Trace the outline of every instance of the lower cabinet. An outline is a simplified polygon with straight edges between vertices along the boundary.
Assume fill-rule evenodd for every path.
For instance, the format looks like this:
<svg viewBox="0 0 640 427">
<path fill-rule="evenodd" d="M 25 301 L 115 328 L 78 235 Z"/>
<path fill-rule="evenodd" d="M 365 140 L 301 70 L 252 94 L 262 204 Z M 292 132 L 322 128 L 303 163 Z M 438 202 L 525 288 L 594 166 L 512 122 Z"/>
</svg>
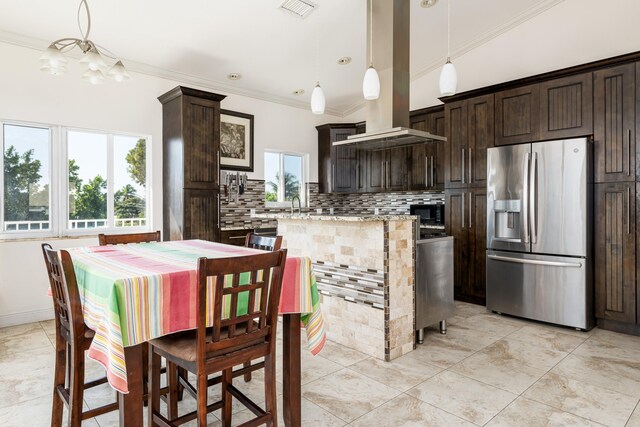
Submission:
<svg viewBox="0 0 640 427">
<path fill-rule="evenodd" d="M 486 293 L 486 188 L 474 188 L 472 189 L 451 189 L 445 190 L 445 225 L 447 234 L 454 237 L 454 295 L 456 299 L 484 305 Z"/>
<path fill-rule="evenodd" d="M 595 244 L 594 262 L 595 266 L 595 300 L 596 318 L 628 324 L 635 324 L 639 321 L 637 314 L 639 310 L 636 277 L 637 272 L 636 259 L 637 244 L 636 239 L 636 217 L 639 197 L 636 187 L 640 190 L 640 183 L 610 183 L 594 184 Z"/>
<path fill-rule="evenodd" d="M 221 230 L 220 235 L 220 243 L 228 244 L 233 245 L 240 246 L 244 246 L 247 234 L 253 232 L 253 229 L 237 229 L 235 230 Z"/>
</svg>

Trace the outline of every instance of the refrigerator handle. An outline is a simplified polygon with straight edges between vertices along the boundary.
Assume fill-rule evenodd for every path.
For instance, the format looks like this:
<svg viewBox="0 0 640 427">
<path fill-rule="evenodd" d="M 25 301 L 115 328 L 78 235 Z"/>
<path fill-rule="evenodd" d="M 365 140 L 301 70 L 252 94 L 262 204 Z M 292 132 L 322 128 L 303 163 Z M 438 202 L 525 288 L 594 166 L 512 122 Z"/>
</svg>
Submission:
<svg viewBox="0 0 640 427">
<path fill-rule="evenodd" d="M 535 244 L 537 241 L 537 228 L 536 224 L 537 220 L 537 202 L 536 198 L 537 188 L 537 173 L 538 153 L 534 152 L 533 155 L 533 159 L 531 163 L 531 177 L 530 192 L 529 196 L 530 200 L 529 206 L 530 210 L 530 216 L 529 218 L 531 234 L 531 242 Z"/>
<path fill-rule="evenodd" d="M 487 258 L 494 260 L 513 263 L 526 264 L 538 265 L 547 266 L 564 267 L 575 268 L 582 268 L 583 264 L 580 262 L 572 263 L 574 262 L 568 262 L 550 261 L 530 259 L 516 258 L 507 257 L 498 255 L 487 255 Z"/>
<path fill-rule="evenodd" d="M 526 152 L 524 157 L 523 166 L 523 173 L 524 181 L 523 186 L 522 209 L 521 207 L 522 225 L 521 224 L 522 231 L 522 241 L 525 243 L 529 243 L 529 179 L 529 173 L 530 153 Z"/>
</svg>

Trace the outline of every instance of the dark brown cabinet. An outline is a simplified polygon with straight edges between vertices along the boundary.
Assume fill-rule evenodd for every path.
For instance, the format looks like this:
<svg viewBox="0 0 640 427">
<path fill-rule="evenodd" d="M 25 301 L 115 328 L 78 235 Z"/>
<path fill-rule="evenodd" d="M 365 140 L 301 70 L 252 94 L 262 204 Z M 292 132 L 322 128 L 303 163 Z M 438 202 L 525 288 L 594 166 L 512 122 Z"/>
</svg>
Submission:
<svg viewBox="0 0 640 427">
<path fill-rule="evenodd" d="M 547 81 L 540 84 L 540 139 L 545 140 L 569 138 L 589 135 L 593 133 L 593 72 Z"/>
<path fill-rule="evenodd" d="M 594 182 L 619 182 L 636 180 L 636 103 L 638 98 L 636 94 L 636 64 L 631 63 L 594 72 Z"/>
<path fill-rule="evenodd" d="M 407 189 L 407 152 L 405 147 L 370 151 L 366 157 L 366 171 L 367 191 L 372 192 L 402 191 Z"/>
<path fill-rule="evenodd" d="M 417 191 L 424 190 L 440 190 L 444 188 L 444 157 L 445 143 L 441 140 L 427 143 L 415 145 L 407 148 L 408 160 L 407 181 L 407 186 L 409 190 Z M 426 131 L 432 134 L 441 136 L 445 136 L 445 115 L 443 107 L 436 108 L 432 108 L 421 110 L 418 114 L 412 113 L 410 122 L 413 129 Z"/>
<path fill-rule="evenodd" d="M 163 105 L 163 236 L 164 240 L 201 239 L 213 241 L 219 239 L 219 166 L 220 144 L 220 102 L 226 96 L 179 86 L 158 98 Z"/>
<path fill-rule="evenodd" d="M 350 136 L 356 134 L 356 125 L 352 124 L 325 124 L 327 125 L 317 126 L 318 136 L 318 168 L 319 190 L 322 193 L 341 192 L 357 192 L 357 179 L 356 166 L 358 163 L 358 149 L 348 146 L 342 147 L 333 145 L 334 142 L 346 140 Z"/>
<path fill-rule="evenodd" d="M 446 165 L 444 175 L 446 188 L 486 187 L 486 150 L 494 145 L 494 95 L 486 95 L 452 103 L 446 105 L 446 132 L 447 142 L 444 155 Z"/>
<path fill-rule="evenodd" d="M 540 127 L 539 114 L 539 84 L 531 85 L 502 91 L 495 93 L 495 146 L 531 142 L 539 140 L 539 131 Z"/>
<path fill-rule="evenodd" d="M 220 240 L 221 243 L 239 246 L 244 246 L 245 244 L 246 237 L 248 233 L 253 233 L 255 229 L 236 229 L 234 230 L 222 230 Z"/>
<path fill-rule="evenodd" d="M 486 190 L 482 188 L 472 189 L 445 189 L 446 220 L 445 221 L 446 233 L 454 237 L 454 295 L 456 299 L 479 304 L 485 304 L 486 277 Z"/>
<path fill-rule="evenodd" d="M 596 183 L 594 192 L 595 206 L 595 244 L 596 318 L 626 323 L 635 324 L 637 320 L 636 257 L 636 183 Z"/>
</svg>

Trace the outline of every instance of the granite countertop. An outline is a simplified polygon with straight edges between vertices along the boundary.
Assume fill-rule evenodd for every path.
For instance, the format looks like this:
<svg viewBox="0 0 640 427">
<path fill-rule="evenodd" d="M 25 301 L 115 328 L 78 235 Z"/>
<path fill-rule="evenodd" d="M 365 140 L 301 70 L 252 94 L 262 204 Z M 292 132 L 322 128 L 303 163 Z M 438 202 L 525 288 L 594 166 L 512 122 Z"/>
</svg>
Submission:
<svg viewBox="0 0 640 427">
<path fill-rule="evenodd" d="M 252 218 L 269 219 L 307 220 L 329 221 L 352 222 L 368 222 L 383 221 L 406 220 L 415 220 L 417 219 L 415 215 L 341 215 L 307 214 L 309 213 L 297 214 L 271 213 L 273 214 L 255 214 Z"/>
</svg>

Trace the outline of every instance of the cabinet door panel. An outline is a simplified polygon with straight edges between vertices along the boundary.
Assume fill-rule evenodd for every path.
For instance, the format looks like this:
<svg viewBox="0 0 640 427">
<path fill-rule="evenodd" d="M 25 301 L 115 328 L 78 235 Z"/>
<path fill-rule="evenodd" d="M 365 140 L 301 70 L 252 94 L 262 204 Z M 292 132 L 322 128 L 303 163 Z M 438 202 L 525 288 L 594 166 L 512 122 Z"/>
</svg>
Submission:
<svg viewBox="0 0 640 427">
<path fill-rule="evenodd" d="M 635 181 L 636 145 L 635 111 L 636 105 L 636 75 L 635 64 L 627 64 L 617 67 L 594 72 L 595 90 L 594 97 L 595 101 L 594 132 L 594 182 L 612 182 Z"/>
<path fill-rule="evenodd" d="M 468 190 L 464 189 L 447 189 L 445 192 L 445 230 L 447 234 L 454 237 L 454 293 L 456 298 L 465 294 L 468 284 L 469 275 L 468 254 Z"/>
<path fill-rule="evenodd" d="M 219 103 L 212 101 L 191 97 L 184 97 L 183 104 L 186 124 L 184 128 L 184 188 L 201 189 L 217 189 L 219 180 L 220 116 Z"/>
<path fill-rule="evenodd" d="M 367 185 L 368 191 L 375 192 L 382 192 L 385 188 L 385 179 L 384 175 L 385 169 L 384 165 L 386 161 L 386 150 L 369 151 L 367 162 L 366 174 L 367 178 Z"/>
<path fill-rule="evenodd" d="M 437 142 L 430 143 L 435 146 L 433 150 L 433 157 L 432 161 L 433 165 L 434 183 L 434 189 L 443 189 L 445 184 L 445 176 L 444 172 L 445 168 L 445 142 L 441 141 L 437 141 Z M 432 114 L 432 133 L 441 136 L 445 136 L 445 111 L 440 111 L 442 112 Z"/>
<path fill-rule="evenodd" d="M 471 99 L 468 101 L 469 121 L 469 143 L 468 149 L 469 165 L 467 182 L 475 186 L 486 186 L 487 148 L 494 147 L 494 98 L 492 94 Z"/>
<path fill-rule="evenodd" d="M 429 187 L 430 183 L 428 174 L 430 165 L 428 163 L 430 160 L 430 155 L 427 155 L 427 146 L 432 143 L 428 143 L 424 144 L 414 145 L 408 148 L 408 163 L 409 167 L 408 174 L 408 180 L 409 190 L 416 191 L 427 189 Z"/>
<path fill-rule="evenodd" d="M 471 297 L 478 298 L 478 303 L 485 304 L 486 288 L 486 232 L 487 198 L 486 189 L 477 188 L 469 193 L 471 204 L 471 222 L 469 230 L 469 268 L 471 275 L 469 282 L 468 293 Z"/>
<path fill-rule="evenodd" d="M 468 162 L 467 155 L 468 150 L 467 129 L 468 124 L 467 103 L 463 100 L 445 105 L 446 129 L 447 142 L 445 145 L 445 188 L 458 188 L 466 186 L 465 162 Z"/>
<path fill-rule="evenodd" d="M 355 192 L 357 184 L 357 155 L 358 150 L 352 146 L 342 146 L 334 148 L 334 191 L 339 192 Z"/>
<path fill-rule="evenodd" d="M 539 87 L 537 84 L 519 88 L 502 91 L 495 94 L 495 146 L 531 142 L 539 140 L 540 130 L 539 114 L 540 110 L 539 95 Z"/>
<path fill-rule="evenodd" d="M 541 112 L 540 117 L 541 121 L 540 138 L 543 140 L 569 138 L 593 134 L 593 72 L 579 75 L 548 81 L 540 84 L 540 102 Z"/>
<path fill-rule="evenodd" d="M 182 239 L 199 239 L 211 241 L 219 241 L 219 192 L 211 190 L 184 190 L 184 226 Z"/>
<path fill-rule="evenodd" d="M 387 161 L 385 173 L 386 175 L 386 189 L 390 191 L 402 191 L 407 189 L 407 179 L 406 175 L 407 167 L 407 150 L 404 146 L 400 148 L 395 148 L 387 150 Z"/>
<path fill-rule="evenodd" d="M 596 317 L 628 323 L 636 323 L 636 223 L 635 219 L 636 209 L 635 183 L 604 183 L 595 185 L 595 210 L 598 214 L 595 218 L 595 278 L 596 300 Z"/>
</svg>

